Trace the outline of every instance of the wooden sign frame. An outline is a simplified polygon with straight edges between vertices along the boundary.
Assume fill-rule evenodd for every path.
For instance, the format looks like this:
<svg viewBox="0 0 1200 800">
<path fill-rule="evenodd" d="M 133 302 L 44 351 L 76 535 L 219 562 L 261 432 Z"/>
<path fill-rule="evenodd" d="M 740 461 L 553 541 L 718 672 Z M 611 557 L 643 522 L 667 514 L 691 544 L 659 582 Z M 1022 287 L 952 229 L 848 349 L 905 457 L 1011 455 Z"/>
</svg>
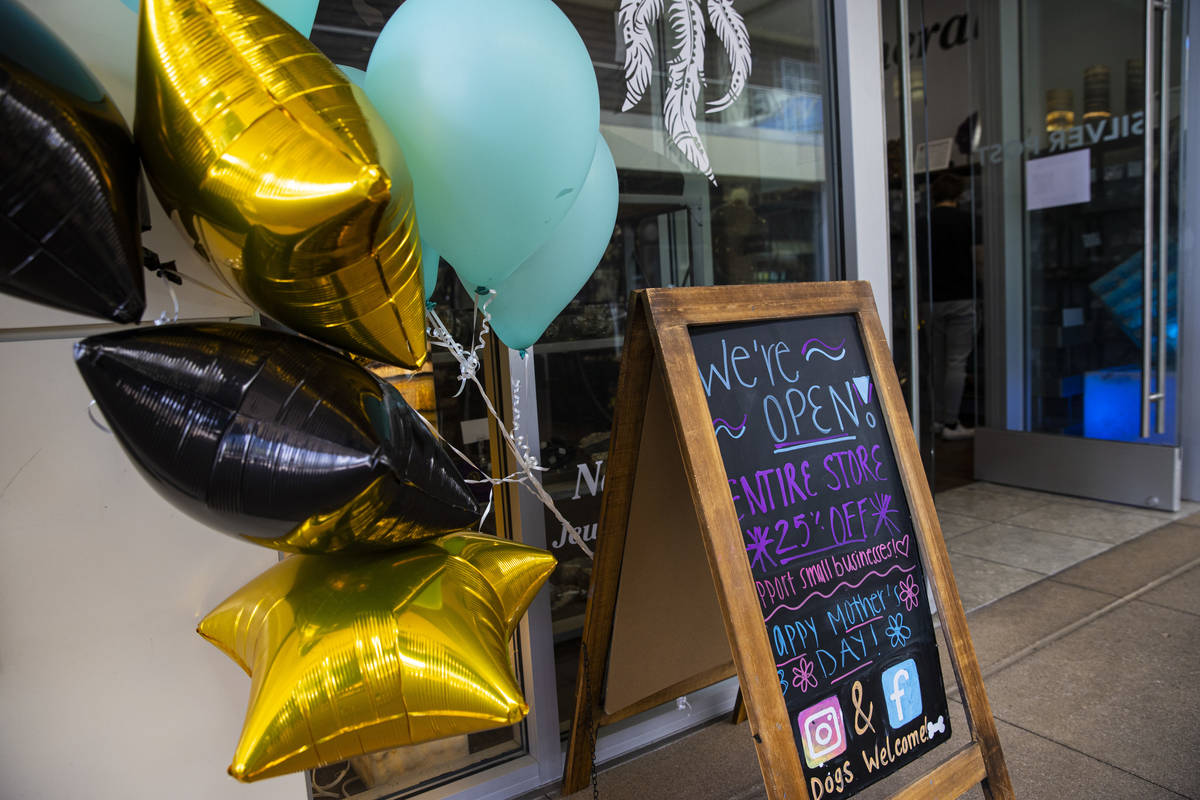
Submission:
<svg viewBox="0 0 1200 800">
<path fill-rule="evenodd" d="M 596 729 L 731 676 L 733 669 L 708 667 L 625 707 L 604 711 L 603 703 L 627 538 L 639 534 L 628 529 L 644 425 L 672 427 L 690 496 L 662 497 L 657 502 L 676 508 L 693 506 L 736 670 L 769 799 L 810 800 L 777 675 L 739 525 L 689 333 L 689 326 L 791 319 L 831 315 L 854 315 L 878 393 L 890 442 L 897 461 L 926 575 L 932 584 L 943 634 L 965 705 L 972 741 L 892 797 L 905 799 L 956 797 L 978 783 L 989 800 L 1008 800 L 1013 792 L 934 505 L 869 284 L 865 282 L 813 283 L 641 290 L 632 297 L 583 635 L 574 712 L 563 782 L 564 794 L 584 788 L 592 771 Z M 663 376 L 670 421 L 645 419 L 655 372 Z"/>
</svg>

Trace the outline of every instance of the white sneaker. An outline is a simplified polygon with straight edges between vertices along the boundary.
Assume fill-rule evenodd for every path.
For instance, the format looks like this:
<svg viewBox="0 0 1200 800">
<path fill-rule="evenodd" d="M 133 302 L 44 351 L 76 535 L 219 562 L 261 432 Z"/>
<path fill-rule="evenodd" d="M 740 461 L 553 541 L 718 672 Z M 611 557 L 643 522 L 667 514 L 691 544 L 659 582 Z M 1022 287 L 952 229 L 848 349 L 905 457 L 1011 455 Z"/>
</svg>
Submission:
<svg viewBox="0 0 1200 800">
<path fill-rule="evenodd" d="M 964 427 L 960 422 L 953 425 L 944 427 L 941 433 L 942 438 L 949 441 L 964 440 L 973 438 L 975 434 L 975 429 Z"/>
</svg>

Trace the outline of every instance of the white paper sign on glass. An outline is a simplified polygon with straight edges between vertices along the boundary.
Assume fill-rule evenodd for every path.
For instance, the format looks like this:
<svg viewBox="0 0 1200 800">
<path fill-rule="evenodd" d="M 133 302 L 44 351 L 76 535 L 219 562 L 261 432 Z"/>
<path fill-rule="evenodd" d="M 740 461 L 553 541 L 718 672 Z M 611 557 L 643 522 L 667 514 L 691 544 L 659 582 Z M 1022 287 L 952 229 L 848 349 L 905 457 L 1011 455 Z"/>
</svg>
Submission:
<svg viewBox="0 0 1200 800">
<path fill-rule="evenodd" d="M 1026 165 L 1026 208 L 1030 211 L 1087 202 L 1091 201 L 1090 150 L 1086 148 L 1056 155 L 1027 160 Z"/>
</svg>

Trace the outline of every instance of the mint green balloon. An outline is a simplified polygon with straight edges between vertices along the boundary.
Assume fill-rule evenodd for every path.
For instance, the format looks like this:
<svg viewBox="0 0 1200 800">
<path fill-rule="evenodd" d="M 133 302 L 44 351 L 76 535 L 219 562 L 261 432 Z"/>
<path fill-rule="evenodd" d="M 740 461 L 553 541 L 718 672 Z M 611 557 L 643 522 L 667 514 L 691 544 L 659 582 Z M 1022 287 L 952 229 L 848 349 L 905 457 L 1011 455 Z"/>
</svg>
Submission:
<svg viewBox="0 0 1200 800">
<path fill-rule="evenodd" d="M 424 296 L 427 303 L 432 297 L 435 291 L 438 276 L 440 256 L 432 246 L 422 241 L 421 245 L 422 251 L 422 265 L 424 285 Z"/>
<path fill-rule="evenodd" d="M 100 102 L 107 94 L 97 80 L 72 50 L 41 21 L 14 0 L 0 0 L 0 54 L 46 82 L 89 102 Z"/>
<path fill-rule="evenodd" d="M 406 0 L 386 23 L 374 47 L 367 69 L 366 92 L 401 144 L 413 178 L 417 215 L 422 239 L 437 249 L 470 288 L 497 286 L 549 237 L 578 196 L 592 161 L 599 121 L 598 87 L 588 51 L 569 19 L 549 0 Z"/>
<path fill-rule="evenodd" d="M 354 67 L 338 64 L 338 67 L 352 84 L 361 88 L 364 88 L 366 73 L 362 70 Z"/>
<path fill-rule="evenodd" d="M 427 302 L 431 299 L 436 288 L 440 256 L 424 239 L 421 243 L 422 251 L 422 264 L 424 283 L 424 298 Z M 337 65 L 351 83 L 361 88 L 365 88 L 366 71 L 357 68 L 339 64 Z"/>
<path fill-rule="evenodd" d="M 259 0 L 268 8 L 306 37 L 310 36 L 315 18 L 319 0 Z M 123 4 L 132 10 L 135 14 L 139 12 L 139 0 L 122 0 Z"/>
<path fill-rule="evenodd" d="M 578 198 L 549 239 L 506 280 L 495 287 L 496 295 L 487 308 L 492 318 L 491 324 L 501 341 L 513 349 L 524 350 L 533 344 L 586 283 L 602 257 L 613 235 L 619 196 L 617 171 L 610 151 L 602 136 L 598 135 L 591 167 Z"/>
</svg>

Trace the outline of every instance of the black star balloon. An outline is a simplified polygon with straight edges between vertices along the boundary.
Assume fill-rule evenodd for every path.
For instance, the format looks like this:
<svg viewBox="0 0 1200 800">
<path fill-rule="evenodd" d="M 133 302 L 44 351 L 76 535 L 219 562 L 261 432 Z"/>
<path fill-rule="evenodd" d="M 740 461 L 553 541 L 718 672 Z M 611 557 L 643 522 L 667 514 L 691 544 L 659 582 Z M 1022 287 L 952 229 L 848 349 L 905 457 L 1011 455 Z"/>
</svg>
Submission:
<svg viewBox="0 0 1200 800">
<path fill-rule="evenodd" d="M 369 752 L 519 722 L 528 709 L 512 669 L 508 643 L 519 620 L 554 567 L 555 557 L 542 550 L 490 536 L 456 533 L 397 551 L 367 556 L 294 556 L 272 567 L 233 594 L 199 623 L 198 632 L 226 653 L 253 677 L 246 719 L 229 772 L 241 781 L 250 781 L 314 767 Z"/>
<path fill-rule="evenodd" d="M 255 327 L 229 324 L 198 324 L 140 328 L 92 337 L 75 345 L 75 362 L 119 442 L 156 489 L 185 512 L 220 530 L 275 549 L 304 553 L 357 552 L 384 549 L 475 525 L 479 508 L 450 458 L 417 414 L 390 385 L 336 352 L 298 336 Z"/>
<path fill-rule="evenodd" d="M 122 322 L 139 321 L 145 306 L 140 233 L 138 158 L 131 135 L 114 103 L 68 48 L 13 0 L 0 0 L 0 292 L 61 309 Z"/>
</svg>

